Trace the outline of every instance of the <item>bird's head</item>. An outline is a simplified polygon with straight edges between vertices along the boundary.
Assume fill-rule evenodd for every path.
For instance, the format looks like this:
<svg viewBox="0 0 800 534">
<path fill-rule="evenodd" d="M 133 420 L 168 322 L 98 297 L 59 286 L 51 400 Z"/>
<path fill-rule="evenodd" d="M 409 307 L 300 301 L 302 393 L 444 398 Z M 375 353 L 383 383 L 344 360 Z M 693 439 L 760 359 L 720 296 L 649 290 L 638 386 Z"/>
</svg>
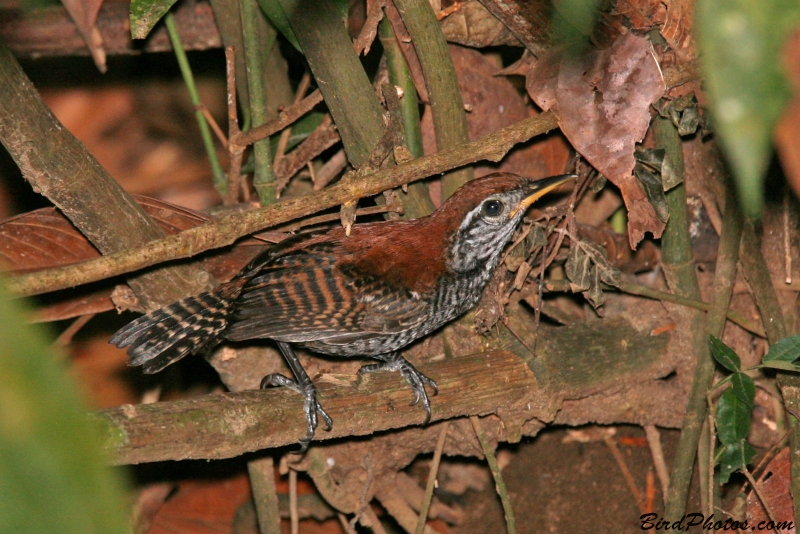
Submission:
<svg viewBox="0 0 800 534">
<path fill-rule="evenodd" d="M 537 180 L 531 180 L 509 173 L 495 173 L 474 180 L 464 185 L 438 209 L 432 218 L 437 219 L 439 224 L 452 228 L 447 260 L 450 269 L 456 272 L 467 272 L 483 265 L 493 269 L 506 242 L 510 239 L 528 208 L 534 201 L 576 176 L 563 175 Z"/>
</svg>

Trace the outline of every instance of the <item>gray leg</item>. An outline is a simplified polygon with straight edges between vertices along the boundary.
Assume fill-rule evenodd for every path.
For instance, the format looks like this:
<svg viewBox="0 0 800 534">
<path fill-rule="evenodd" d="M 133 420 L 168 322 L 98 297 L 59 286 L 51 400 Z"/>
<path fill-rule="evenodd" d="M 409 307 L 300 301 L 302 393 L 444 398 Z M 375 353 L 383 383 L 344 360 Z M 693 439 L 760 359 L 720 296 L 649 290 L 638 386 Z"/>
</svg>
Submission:
<svg viewBox="0 0 800 534">
<path fill-rule="evenodd" d="M 321 406 L 317 400 L 316 389 L 313 383 L 299 361 L 291 346 L 287 343 L 277 342 L 279 348 L 296 379 L 292 380 L 281 374 L 276 373 L 265 376 L 262 380 L 260 387 L 264 389 L 271 386 L 283 386 L 299 393 L 305 397 L 304 410 L 307 422 L 307 436 L 300 441 L 300 453 L 305 452 L 313 438 L 316 429 L 318 425 L 318 412 L 322 417 L 325 423 L 325 428 L 328 432 L 332 427 L 332 420 Z"/>
<path fill-rule="evenodd" d="M 364 365 L 359 371 L 360 374 L 383 371 L 399 371 L 410 385 L 414 393 L 415 398 L 411 405 L 415 405 L 421 400 L 426 413 L 426 417 L 423 424 L 427 425 L 431 418 L 431 410 L 429 398 L 425 389 L 425 385 L 429 386 L 434 391 L 434 395 L 438 394 L 438 387 L 436 382 L 426 376 L 416 369 L 416 368 L 397 352 L 393 352 L 382 355 L 375 356 L 373 357 L 380 360 L 384 363 Z"/>
</svg>

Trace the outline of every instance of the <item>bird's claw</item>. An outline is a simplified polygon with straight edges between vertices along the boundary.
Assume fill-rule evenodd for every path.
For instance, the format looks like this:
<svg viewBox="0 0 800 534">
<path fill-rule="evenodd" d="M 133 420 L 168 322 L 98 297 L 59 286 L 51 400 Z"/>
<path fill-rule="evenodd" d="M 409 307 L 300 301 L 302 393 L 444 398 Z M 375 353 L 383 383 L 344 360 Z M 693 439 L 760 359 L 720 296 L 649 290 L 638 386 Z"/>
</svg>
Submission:
<svg viewBox="0 0 800 534">
<path fill-rule="evenodd" d="M 426 417 L 424 421 L 423 425 L 427 425 L 430 421 L 431 417 L 431 407 L 429 397 L 425 389 L 425 385 L 429 386 L 433 391 L 434 396 L 438 394 L 438 387 L 435 381 L 429 378 L 422 373 L 403 357 L 398 355 L 394 355 L 389 359 L 381 363 L 362 366 L 358 372 L 360 374 L 382 371 L 399 371 L 407 381 L 411 387 L 414 394 L 414 399 L 410 405 L 414 406 L 421 400 L 426 413 Z"/>
<path fill-rule="evenodd" d="M 313 384 L 301 384 L 296 381 L 278 373 L 274 373 L 263 377 L 260 385 L 261 389 L 265 389 L 269 387 L 286 387 L 304 396 L 304 412 L 307 424 L 307 435 L 300 440 L 300 448 L 296 452 L 300 454 L 305 452 L 313 438 L 319 423 L 319 416 L 320 414 L 325 424 L 324 429 L 330 432 L 333 423 L 331 418 L 318 402 L 317 397 L 316 389 Z"/>
</svg>

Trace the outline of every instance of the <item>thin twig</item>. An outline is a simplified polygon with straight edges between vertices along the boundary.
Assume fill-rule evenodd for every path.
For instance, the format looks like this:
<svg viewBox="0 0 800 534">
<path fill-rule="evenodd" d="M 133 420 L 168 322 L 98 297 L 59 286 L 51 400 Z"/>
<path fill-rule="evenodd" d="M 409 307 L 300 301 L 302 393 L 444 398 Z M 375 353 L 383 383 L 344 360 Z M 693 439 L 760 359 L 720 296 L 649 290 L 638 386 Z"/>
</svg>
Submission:
<svg viewBox="0 0 800 534">
<path fill-rule="evenodd" d="M 745 465 L 742 470 L 743 474 L 744 473 L 765 510 L 767 515 L 773 524 L 777 523 L 774 515 L 767 501 L 753 476 Z M 779 534 L 777 528 L 774 528 L 774 533 Z"/>
<path fill-rule="evenodd" d="M 293 469 L 289 469 L 289 502 L 290 516 L 291 534 L 299 534 L 299 519 L 297 499 L 297 471 Z"/>
<path fill-rule="evenodd" d="M 363 512 L 361 520 L 361 524 L 370 527 L 375 534 L 387 534 L 387 532 L 380 521 L 372 507 L 373 506 L 367 506 Z"/>
<path fill-rule="evenodd" d="M 289 138 L 291 135 L 291 128 L 285 128 L 281 134 L 277 147 L 273 165 L 275 172 L 277 172 L 279 161 L 284 157 Z M 301 79 L 292 105 L 299 103 L 303 98 L 310 85 L 311 77 L 310 73 L 306 71 Z"/>
<path fill-rule="evenodd" d="M 470 420 L 475 431 L 484 453 L 491 472 L 495 481 L 496 489 L 501 501 L 504 510 L 508 534 L 516 534 L 516 525 L 513 511 L 509 495 L 494 453 L 486 437 L 479 419 L 477 416 L 470 416 Z"/>
<path fill-rule="evenodd" d="M 352 527 L 344 514 L 338 511 L 337 517 L 344 530 L 348 534 L 358 534 L 354 527 Z"/>
<path fill-rule="evenodd" d="M 445 421 L 440 432 L 430 469 L 424 496 L 415 533 L 416 534 L 423 534 L 427 520 L 428 513 L 432 498 L 438 472 L 440 462 L 449 427 L 449 421 Z"/>
<path fill-rule="evenodd" d="M 604 442 L 611 452 L 620 469 L 633 496 L 642 514 L 647 513 L 645 499 L 638 487 L 626 463 L 624 458 L 620 452 L 615 440 L 610 436 L 604 437 Z"/>
<path fill-rule="evenodd" d="M 662 490 L 662 495 L 664 502 L 666 502 L 667 490 L 669 486 L 669 471 L 664 458 L 659 432 L 655 425 L 644 425 L 644 429 L 653 460 L 657 475 L 659 479 Z"/>
<path fill-rule="evenodd" d="M 54 347 L 66 347 L 71 343 L 72 339 L 96 314 L 93 313 L 81 316 L 74 320 L 55 340 L 52 345 Z"/>
<path fill-rule="evenodd" d="M 279 113 L 278 117 L 260 126 L 252 128 L 246 132 L 241 132 L 236 136 L 230 136 L 230 142 L 238 145 L 244 147 L 266 138 L 286 128 L 295 122 L 323 101 L 322 93 L 317 89 L 297 104 L 295 104 L 283 110 Z"/>
<path fill-rule="evenodd" d="M 792 284 L 792 265 L 791 244 L 790 221 L 790 196 L 788 190 L 784 189 L 783 216 L 783 230 L 784 264 L 785 284 Z"/>
<path fill-rule="evenodd" d="M 228 148 L 228 142 L 227 138 L 219 125 L 216 120 L 205 105 L 201 103 L 199 107 L 204 116 L 218 140 L 227 151 Z"/>
<path fill-rule="evenodd" d="M 227 90 L 228 128 L 230 139 L 240 135 L 238 120 L 235 70 L 235 51 L 233 46 L 226 48 L 226 74 Z M 244 148 L 234 143 L 228 143 L 227 148 L 229 152 L 229 166 L 226 183 L 224 201 L 224 205 L 232 205 L 237 203 L 241 186 L 241 171 Z"/>
</svg>

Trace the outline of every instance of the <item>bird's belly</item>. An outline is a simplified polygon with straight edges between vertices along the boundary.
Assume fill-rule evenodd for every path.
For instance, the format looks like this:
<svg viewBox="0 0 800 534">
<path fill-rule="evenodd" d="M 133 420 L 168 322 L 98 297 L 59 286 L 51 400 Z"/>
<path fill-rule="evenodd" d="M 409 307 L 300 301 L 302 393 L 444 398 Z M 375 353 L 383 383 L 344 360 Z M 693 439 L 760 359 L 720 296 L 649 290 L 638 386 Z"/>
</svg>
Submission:
<svg viewBox="0 0 800 534">
<path fill-rule="evenodd" d="M 399 350 L 416 340 L 427 335 L 470 310 L 479 301 L 480 293 L 476 297 L 469 295 L 446 295 L 443 300 L 450 302 L 438 302 L 439 306 L 435 305 L 434 310 L 429 319 L 414 328 L 401 332 L 386 334 L 364 332 L 363 336 L 346 343 L 335 343 L 319 340 L 303 342 L 303 346 L 313 351 L 331 356 L 346 357 L 371 357 Z"/>
</svg>

